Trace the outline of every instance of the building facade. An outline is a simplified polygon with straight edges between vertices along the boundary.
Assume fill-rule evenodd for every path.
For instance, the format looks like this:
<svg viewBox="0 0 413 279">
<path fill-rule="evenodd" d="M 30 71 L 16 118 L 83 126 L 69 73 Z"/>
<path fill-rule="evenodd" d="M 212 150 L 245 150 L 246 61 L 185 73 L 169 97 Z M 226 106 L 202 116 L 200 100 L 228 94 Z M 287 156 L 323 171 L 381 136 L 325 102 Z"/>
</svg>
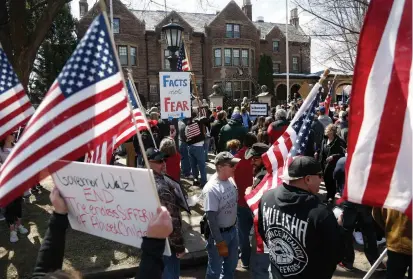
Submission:
<svg viewBox="0 0 413 279">
<path fill-rule="evenodd" d="M 260 55 L 265 54 L 272 57 L 274 75 L 279 75 L 286 72 L 286 25 L 282 24 L 266 22 L 260 16 L 256 21 L 252 21 L 252 11 L 253 7 L 250 0 L 244 0 L 244 7 L 239 7 L 235 2 L 231 0 L 223 10 L 216 14 L 151 11 L 130 10 L 119 0 L 113 0 L 114 28 L 114 37 L 121 64 L 125 71 L 131 69 L 133 77 L 143 103 L 159 101 L 159 71 L 170 71 L 168 58 L 169 54 L 160 28 L 172 21 L 184 27 L 184 42 L 192 65 L 191 69 L 195 75 L 199 94 L 204 98 L 211 94 L 213 84 L 219 84 L 231 99 L 240 99 L 244 97 L 254 97 L 258 92 L 257 78 Z M 297 9 L 292 9 L 288 27 L 290 72 L 297 74 L 309 74 L 311 67 L 310 59 L 311 41 L 309 37 L 305 35 L 299 24 Z M 100 12 L 98 4 L 88 10 L 87 1 L 79 1 L 81 16 L 78 27 L 78 36 L 82 37 L 95 16 Z M 275 98 L 282 100 L 287 98 L 280 93 Z"/>
</svg>

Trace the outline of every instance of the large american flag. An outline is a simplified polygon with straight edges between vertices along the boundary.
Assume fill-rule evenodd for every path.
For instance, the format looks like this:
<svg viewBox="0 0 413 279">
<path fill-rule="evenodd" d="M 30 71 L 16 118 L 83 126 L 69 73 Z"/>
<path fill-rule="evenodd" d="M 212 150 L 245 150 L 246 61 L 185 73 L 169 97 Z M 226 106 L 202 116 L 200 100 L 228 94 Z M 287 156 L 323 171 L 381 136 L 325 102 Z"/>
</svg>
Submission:
<svg viewBox="0 0 413 279">
<path fill-rule="evenodd" d="M 334 87 L 334 81 L 329 84 L 329 90 L 326 97 L 324 101 L 325 113 L 325 115 L 329 115 L 330 107 L 332 98 L 332 94 Z"/>
<path fill-rule="evenodd" d="M 27 123 L 35 111 L 28 97 L 25 93 L 24 89 L 7 58 L 5 53 L 0 47 L 0 140 L 4 139 L 8 135 L 15 131 L 18 127 Z"/>
<path fill-rule="evenodd" d="M 257 214 L 259 202 L 264 192 L 268 190 L 276 187 L 282 183 L 282 180 L 278 177 L 284 172 L 284 166 L 288 166 L 289 164 L 295 156 L 303 155 L 305 153 L 309 136 L 311 125 L 315 115 L 315 110 L 321 100 L 318 91 L 320 85 L 318 82 L 313 88 L 303 104 L 286 130 L 283 134 L 269 149 L 262 157 L 268 173 L 257 187 L 248 195 L 244 197 L 255 216 Z"/>
<path fill-rule="evenodd" d="M 412 104 L 413 85 L 411 76 L 412 70 L 412 0 L 375 0 L 370 3 L 359 41 L 357 58 L 352 90 L 348 143 L 348 157 L 346 167 L 346 186 L 344 190 L 344 198 L 352 202 L 394 209 L 404 212 L 411 217 L 412 213 L 413 157 L 413 127 Z"/>
<path fill-rule="evenodd" d="M 131 113 L 127 105 L 127 100 L 123 77 L 118 67 L 116 54 L 111 41 L 106 15 L 101 14 L 94 21 L 46 95 L 43 101 L 30 120 L 22 136 L 0 169 L 0 202 L 3 206 L 22 194 L 27 189 L 34 185 L 40 179 L 62 167 L 57 161 L 62 160 L 72 161 L 82 157 L 88 151 L 119 134 L 130 121 Z"/>
<path fill-rule="evenodd" d="M 188 71 L 192 70 L 190 68 L 189 62 L 186 56 L 186 52 L 184 44 L 184 42 L 182 42 L 182 44 L 180 48 L 179 53 L 177 65 L 177 70 L 180 71 Z"/>
<path fill-rule="evenodd" d="M 133 117 L 135 118 L 138 130 L 141 131 L 148 129 L 148 125 L 147 125 L 143 114 L 142 113 L 141 109 L 137 103 L 133 87 L 132 82 L 129 78 L 127 82 L 127 87 L 130 103 L 132 107 L 133 111 Z M 136 134 L 136 131 L 133 119 L 132 118 L 129 124 L 126 128 L 124 132 L 119 135 L 116 139 L 116 147 L 118 146 Z"/>
</svg>

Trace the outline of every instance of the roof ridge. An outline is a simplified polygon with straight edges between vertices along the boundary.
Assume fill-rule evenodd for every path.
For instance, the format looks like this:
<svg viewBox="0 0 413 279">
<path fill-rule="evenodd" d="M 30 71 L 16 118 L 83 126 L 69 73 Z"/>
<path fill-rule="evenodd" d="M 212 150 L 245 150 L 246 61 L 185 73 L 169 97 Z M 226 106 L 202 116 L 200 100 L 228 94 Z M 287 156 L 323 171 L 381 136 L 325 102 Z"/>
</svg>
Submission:
<svg viewBox="0 0 413 279">
<path fill-rule="evenodd" d="M 193 12 L 187 12 L 177 11 L 173 10 L 177 13 L 194 14 L 199 14 L 215 16 L 217 14 L 209 13 Z M 129 9 L 130 11 L 139 12 L 161 12 L 165 13 L 165 11 L 159 10 L 145 10 L 133 9 Z M 168 14 L 172 12 L 173 11 L 166 11 L 167 14 L 168 12 Z"/>
</svg>

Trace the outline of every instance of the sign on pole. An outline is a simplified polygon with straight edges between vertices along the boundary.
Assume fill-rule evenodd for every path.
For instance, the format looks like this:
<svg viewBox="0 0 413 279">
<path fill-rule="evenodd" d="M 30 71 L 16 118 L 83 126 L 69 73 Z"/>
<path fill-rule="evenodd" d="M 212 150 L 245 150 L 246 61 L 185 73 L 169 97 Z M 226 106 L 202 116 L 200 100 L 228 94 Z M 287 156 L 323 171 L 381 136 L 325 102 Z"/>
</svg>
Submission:
<svg viewBox="0 0 413 279">
<path fill-rule="evenodd" d="M 267 116 L 268 114 L 268 104 L 266 103 L 250 103 L 250 116 Z"/>
<path fill-rule="evenodd" d="M 179 118 L 186 118 L 191 116 L 191 106 L 190 83 L 190 72 L 159 72 L 160 84 L 160 97 L 161 117 L 162 119 Z"/>
<path fill-rule="evenodd" d="M 146 236 L 149 222 L 156 214 L 158 204 L 156 196 L 157 192 L 151 184 L 147 169 L 141 169 L 106 165 L 88 164 L 77 162 L 71 162 L 64 167 L 52 174 L 53 181 L 65 200 L 69 210 L 68 216 L 70 224 L 73 229 L 139 248 L 141 247 L 142 237 Z M 167 240 L 166 242 L 164 254 L 169 256 L 171 251 Z"/>
</svg>

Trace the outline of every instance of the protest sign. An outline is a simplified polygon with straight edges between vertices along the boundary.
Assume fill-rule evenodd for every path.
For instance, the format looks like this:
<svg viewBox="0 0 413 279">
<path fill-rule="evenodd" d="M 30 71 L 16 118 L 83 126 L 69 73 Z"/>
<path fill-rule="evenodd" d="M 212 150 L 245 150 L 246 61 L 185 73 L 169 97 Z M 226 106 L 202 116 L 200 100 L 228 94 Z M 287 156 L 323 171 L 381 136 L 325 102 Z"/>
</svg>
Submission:
<svg viewBox="0 0 413 279">
<path fill-rule="evenodd" d="M 268 114 L 268 104 L 266 103 L 251 103 L 250 106 L 250 115 L 253 116 L 267 116 Z"/>
<path fill-rule="evenodd" d="M 51 175 L 53 180 L 67 204 L 69 211 L 68 217 L 72 228 L 87 233 L 125 244 L 140 248 L 142 241 L 142 237 L 146 236 L 149 221 L 155 216 L 158 205 L 157 192 L 151 184 L 148 170 L 144 169 L 82 163 L 78 162 L 71 162 Z M 170 247 L 166 240 L 164 255 L 170 255 Z"/>
<path fill-rule="evenodd" d="M 160 84 L 160 97 L 161 117 L 162 119 L 177 118 L 186 118 L 191 116 L 191 106 L 190 83 L 190 72 L 159 72 Z"/>
</svg>

